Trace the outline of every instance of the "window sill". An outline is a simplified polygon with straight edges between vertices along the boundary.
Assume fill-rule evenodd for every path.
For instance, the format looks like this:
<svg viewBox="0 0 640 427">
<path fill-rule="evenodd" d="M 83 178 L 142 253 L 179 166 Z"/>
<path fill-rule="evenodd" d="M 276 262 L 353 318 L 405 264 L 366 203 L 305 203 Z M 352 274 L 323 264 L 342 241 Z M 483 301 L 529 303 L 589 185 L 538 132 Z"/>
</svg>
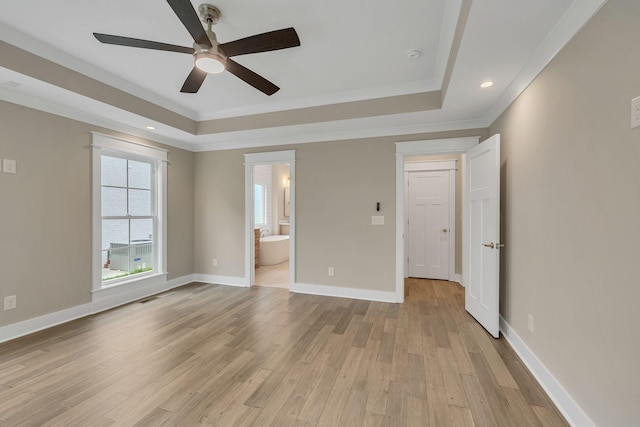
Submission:
<svg viewBox="0 0 640 427">
<path fill-rule="evenodd" d="M 121 300 L 133 300 L 137 298 L 142 298 L 149 295 L 163 291 L 166 285 L 168 273 L 156 273 L 133 279 L 120 282 L 98 289 L 92 290 L 92 301 Z"/>
</svg>

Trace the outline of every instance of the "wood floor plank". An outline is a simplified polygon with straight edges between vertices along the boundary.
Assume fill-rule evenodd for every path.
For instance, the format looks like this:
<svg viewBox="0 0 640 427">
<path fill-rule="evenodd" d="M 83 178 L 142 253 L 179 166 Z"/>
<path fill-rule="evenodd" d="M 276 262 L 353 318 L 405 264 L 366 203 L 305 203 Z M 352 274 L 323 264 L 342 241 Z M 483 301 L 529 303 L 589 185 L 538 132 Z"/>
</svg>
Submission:
<svg viewBox="0 0 640 427">
<path fill-rule="evenodd" d="M 462 380 L 463 386 L 468 397 L 470 409 L 472 413 L 473 419 L 476 425 L 481 426 L 498 426 L 497 422 L 494 417 L 493 412 L 480 383 L 476 376 L 463 375 Z"/>
<path fill-rule="evenodd" d="M 468 407 L 467 399 L 463 389 L 461 378 L 454 360 L 452 349 L 438 348 L 438 360 L 443 373 L 444 383 L 447 394 L 447 403 L 450 405 L 455 405 L 461 407 Z"/>
<path fill-rule="evenodd" d="M 11 341 L 0 345 L 0 426 L 62 425 L 67 426 L 258 426 L 494 426 L 567 426 L 565 420 L 504 339 L 494 340 L 464 311 L 464 289 L 456 283 L 408 278 L 405 288 L 405 303 L 395 304 L 290 293 L 283 289 L 254 287 L 249 289 L 195 283 L 164 293 L 143 302 L 136 302 Z"/>
</svg>

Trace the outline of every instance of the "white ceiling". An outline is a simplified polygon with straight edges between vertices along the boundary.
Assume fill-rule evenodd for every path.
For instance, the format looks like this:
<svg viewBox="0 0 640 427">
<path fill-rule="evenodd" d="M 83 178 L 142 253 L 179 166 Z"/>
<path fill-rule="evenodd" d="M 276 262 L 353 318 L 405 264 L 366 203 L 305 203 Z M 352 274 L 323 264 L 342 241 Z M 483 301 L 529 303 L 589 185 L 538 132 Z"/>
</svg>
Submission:
<svg viewBox="0 0 640 427">
<path fill-rule="evenodd" d="M 463 0 L 403 0 L 394 2 L 345 0 L 305 1 L 209 0 L 222 10 L 222 17 L 214 29 L 221 43 L 259 33 L 294 26 L 302 42 L 300 47 L 233 58 L 282 88 L 270 98 L 228 73 L 208 76 L 198 94 L 183 94 L 178 91 L 194 63 L 190 55 L 99 44 L 92 35 L 93 31 L 189 46 L 193 40 L 165 1 L 149 0 L 52 1 L 36 0 L 28 1 L 3 2 L 0 23 L 1 40 L 199 122 L 206 120 L 440 90 L 449 60 L 455 60 L 442 109 L 320 123 L 299 123 L 293 126 L 203 135 L 194 135 L 49 84 L 7 69 L 0 57 L 0 99 L 54 112 L 57 106 L 64 107 L 66 116 L 83 115 L 80 119 L 197 150 L 329 139 L 359 135 L 405 134 L 437 130 L 485 127 L 508 105 L 555 54 L 607 0 L 473 0 L 456 58 L 449 58 Z M 408 49 L 421 49 L 421 58 L 411 61 L 405 55 Z M 480 89 L 479 84 L 487 79 L 496 82 L 492 89 Z M 150 123 L 157 127 L 151 136 L 143 128 Z M 202 1 L 191 1 L 196 8 Z"/>
</svg>

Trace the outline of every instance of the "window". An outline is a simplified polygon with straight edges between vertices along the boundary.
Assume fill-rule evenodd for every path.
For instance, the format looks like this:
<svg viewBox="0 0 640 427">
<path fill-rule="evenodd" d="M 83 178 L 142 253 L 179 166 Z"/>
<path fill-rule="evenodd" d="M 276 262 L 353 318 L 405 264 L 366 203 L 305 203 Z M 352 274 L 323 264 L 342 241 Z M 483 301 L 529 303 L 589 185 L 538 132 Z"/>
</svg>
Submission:
<svg viewBox="0 0 640 427">
<path fill-rule="evenodd" d="M 166 251 L 163 244 L 166 227 L 163 220 L 166 209 L 166 152 L 150 147 L 123 141 L 94 133 L 93 176 L 94 202 L 94 289 L 99 289 L 155 276 L 164 273 L 166 262 Z"/>
<path fill-rule="evenodd" d="M 156 222 L 152 201 L 155 197 L 152 185 L 154 166 L 152 162 L 134 160 L 105 155 L 101 155 L 102 248 L 101 246 L 102 281 L 106 281 L 152 271 L 154 267 L 153 232 Z"/>
<path fill-rule="evenodd" d="M 266 216 L 267 206 L 266 202 L 267 198 L 266 191 L 266 185 L 256 184 L 254 186 L 254 221 L 256 226 L 266 226 Z"/>
</svg>

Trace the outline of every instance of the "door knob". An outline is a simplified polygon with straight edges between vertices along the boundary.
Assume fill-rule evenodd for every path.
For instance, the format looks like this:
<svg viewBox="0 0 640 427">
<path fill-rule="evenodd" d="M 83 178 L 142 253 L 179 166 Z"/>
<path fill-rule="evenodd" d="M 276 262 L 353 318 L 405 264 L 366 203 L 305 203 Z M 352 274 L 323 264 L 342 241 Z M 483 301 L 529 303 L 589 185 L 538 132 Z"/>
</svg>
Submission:
<svg viewBox="0 0 640 427">
<path fill-rule="evenodd" d="M 504 247 L 506 245 L 502 244 L 496 244 L 496 248 L 499 249 Z"/>
<path fill-rule="evenodd" d="M 488 243 L 483 244 L 483 246 L 488 247 L 492 249 L 494 249 L 495 246 L 493 242 L 490 243 L 486 244 Z"/>
<path fill-rule="evenodd" d="M 448 229 L 444 228 L 446 229 L 442 229 L 442 231 L 446 233 L 447 231 L 448 233 Z"/>
</svg>

